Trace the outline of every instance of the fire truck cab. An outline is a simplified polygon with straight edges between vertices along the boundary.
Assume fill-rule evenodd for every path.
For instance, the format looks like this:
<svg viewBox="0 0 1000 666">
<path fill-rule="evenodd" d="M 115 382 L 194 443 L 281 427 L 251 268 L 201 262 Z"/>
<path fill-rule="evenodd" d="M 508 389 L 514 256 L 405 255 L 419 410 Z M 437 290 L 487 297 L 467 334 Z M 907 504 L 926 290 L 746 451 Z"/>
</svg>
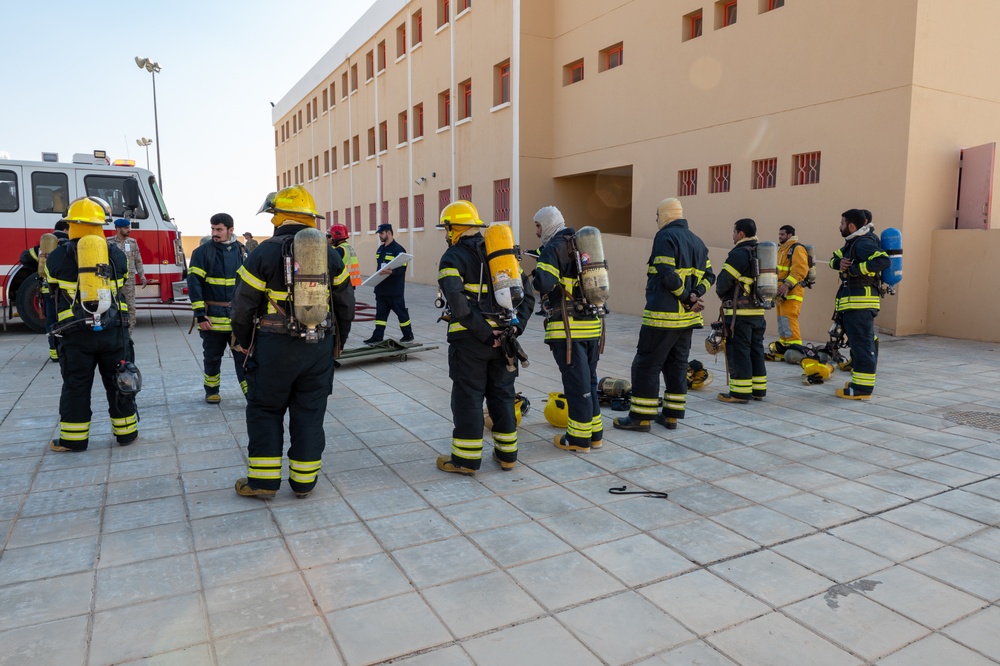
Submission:
<svg viewBox="0 0 1000 666">
<path fill-rule="evenodd" d="M 45 332 L 44 308 L 39 293 L 41 279 L 37 272 L 24 267 L 19 260 L 22 251 L 37 246 L 42 234 L 50 233 L 75 199 L 85 196 L 97 196 L 109 203 L 114 217 L 130 219 L 132 229 L 131 236 L 138 244 L 148 282 L 147 286 L 136 285 L 137 305 L 146 305 L 171 303 L 186 298 L 186 265 L 179 231 L 169 215 L 153 173 L 120 160 L 111 166 L 103 150 L 91 154 L 75 154 L 72 163 L 46 161 L 55 155 L 43 154 L 44 161 L 37 162 L 0 159 L 0 299 L 4 321 L 16 314 L 35 332 Z M 106 236 L 114 235 L 114 228 L 105 228 Z M 124 184 L 133 180 L 137 186 Z"/>
</svg>

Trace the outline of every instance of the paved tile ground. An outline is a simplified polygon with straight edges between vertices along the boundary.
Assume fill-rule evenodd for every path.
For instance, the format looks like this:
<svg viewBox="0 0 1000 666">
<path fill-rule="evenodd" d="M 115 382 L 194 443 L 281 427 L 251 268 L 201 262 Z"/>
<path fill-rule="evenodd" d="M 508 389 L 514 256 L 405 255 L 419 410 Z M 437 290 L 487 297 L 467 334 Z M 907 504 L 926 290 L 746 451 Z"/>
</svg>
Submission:
<svg viewBox="0 0 1000 666">
<path fill-rule="evenodd" d="M 836 400 L 832 393 L 846 375 L 824 386 L 804 386 L 795 367 L 770 363 L 767 401 L 734 407 L 714 400 L 725 367 L 705 357 L 716 376 L 715 387 L 689 396 L 689 415 L 675 432 L 625 433 L 607 427 L 604 449 L 585 456 L 556 450 L 542 414 L 544 395 L 559 388 L 558 375 L 536 320 L 523 340 L 532 362 L 517 384 L 533 404 L 520 429 L 520 466 L 504 473 L 489 459 L 474 479 L 436 471 L 434 457 L 449 450 L 450 414 L 444 326 L 434 322 L 433 287 L 409 285 L 408 297 L 418 341 L 439 347 L 396 360 L 340 368 L 326 419 L 328 444 L 318 489 L 303 501 L 284 488 L 273 502 L 240 498 L 231 487 L 245 472 L 245 420 L 232 368 L 224 366 L 222 407 L 202 402 L 199 337 L 187 334 L 187 314 L 144 312 L 136 336 L 142 377 L 140 441 L 126 448 L 114 446 L 99 391 L 90 450 L 82 454 L 49 453 L 44 445 L 58 428 L 59 367 L 46 361 L 45 341 L 17 325 L 0 335 L 0 539 L 0 664 L 369 664 L 389 662 L 414 666 L 643 664 L 779 665 L 864 664 L 1000 664 L 1000 402 L 1000 356 L 995 345 L 927 337 L 883 339 L 876 398 L 867 404 Z M 627 378 L 640 320 L 613 315 L 599 374 Z M 669 491 L 670 500 L 610 495 L 609 487 Z M 992 413 L 992 428 L 968 425 L 958 413 Z M 358 323 L 351 346 L 368 336 L 370 324 Z"/>
</svg>

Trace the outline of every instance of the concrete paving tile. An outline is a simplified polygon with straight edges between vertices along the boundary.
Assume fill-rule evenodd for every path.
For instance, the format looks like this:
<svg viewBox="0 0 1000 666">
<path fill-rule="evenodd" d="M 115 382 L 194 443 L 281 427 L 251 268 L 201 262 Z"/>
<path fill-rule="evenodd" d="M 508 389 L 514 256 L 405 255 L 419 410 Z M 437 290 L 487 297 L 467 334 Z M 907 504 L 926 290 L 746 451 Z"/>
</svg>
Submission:
<svg viewBox="0 0 1000 666">
<path fill-rule="evenodd" d="M 697 635 L 702 636 L 727 628 L 753 618 L 765 615 L 771 611 L 769 607 L 710 572 L 702 570 L 675 577 L 643 588 L 640 593 Z"/>
<path fill-rule="evenodd" d="M 576 666 L 597 665 L 603 663 L 576 638 L 552 618 L 543 618 L 467 641 L 463 645 L 478 666 L 506 666 L 510 664 L 545 664 L 549 666 Z"/>
<path fill-rule="evenodd" d="M 603 475 L 564 483 L 562 486 L 584 500 L 598 506 L 607 506 L 631 499 L 633 497 L 613 494 L 609 492 L 611 488 L 619 488 L 623 486 L 629 486 L 630 491 L 639 489 L 631 486 L 625 480 L 616 475 Z"/>
<path fill-rule="evenodd" d="M 964 491 L 971 492 L 981 496 L 988 497 L 993 499 L 1000 500 L 1000 478 L 991 478 L 970 485 L 963 488 Z"/>
<path fill-rule="evenodd" d="M 211 652 L 211 646 L 207 643 L 203 643 L 167 652 L 160 652 L 150 657 L 128 662 L 128 666 L 215 666 Z"/>
<path fill-rule="evenodd" d="M 772 613 L 761 618 L 755 619 L 710 637 L 706 641 L 743 666 L 797 666 L 803 664 L 814 666 L 844 666 L 861 664 L 862 661 L 779 613 Z M 780 652 L 774 648 L 780 645 Z"/>
<path fill-rule="evenodd" d="M 14 548 L 85 537 L 97 534 L 101 531 L 101 511 L 95 508 L 77 511 L 50 514 L 27 518 L 22 518 L 14 522 L 12 531 L 7 544 L 7 548 Z"/>
<path fill-rule="evenodd" d="M 0 666 L 20 666 L 26 664 L 68 664 L 79 663 L 87 648 L 88 619 L 85 615 L 72 618 L 0 632 L 0 645 L 4 646 L 0 654 Z"/>
<path fill-rule="evenodd" d="M 95 609 L 98 611 L 199 590 L 200 582 L 193 553 L 184 554 L 141 561 L 114 567 L 103 567 L 98 572 L 97 577 Z"/>
<path fill-rule="evenodd" d="M 705 457 L 688 460 L 676 461 L 669 463 L 671 467 L 689 475 L 705 481 L 713 481 L 745 473 L 744 469 L 726 462 Z"/>
<path fill-rule="evenodd" d="M 232 491 L 236 479 L 247 476 L 247 468 L 246 463 L 236 466 L 184 473 L 180 478 L 185 493 L 192 494 L 214 490 L 225 490 Z"/>
<path fill-rule="evenodd" d="M 743 474 L 719 480 L 712 484 L 755 502 L 761 503 L 781 497 L 797 494 L 797 489 L 761 475 L 757 474 Z"/>
<path fill-rule="evenodd" d="M 926 503 L 917 503 L 891 510 L 879 515 L 882 519 L 946 543 L 959 539 L 984 529 L 986 525 L 976 521 L 967 519 L 950 512 L 930 506 Z"/>
<path fill-rule="evenodd" d="M 994 602 L 1000 599 L 1000 563 L 953 547 L 946 547 L 907 562 L 907 566 L 976 596 Z"/>
<path fill-rule="evenodd" d="M 504 499 L 497 497 L 489 497 L 485 499 L 443 506 L 440 511 L 445 517 L 456 525 L 459 530 L 468 533 L 485 530 L 528 521 L 529 518 Z"/>
<path fill-rule="evenodd" d="M 804 624 L 812 630 L 868 660 L 874 660 L 931 633 L 929 630 L 874 602 L 850 586 L 841 586 L 836 590 L 797 603 L 783 609 L 784 613 Z M 846 593 L 840 592 L 846 587 Z M 873 632 L 872 627 L 879 627 Z"/>
<path fill-rule="evenodd" d="M 281 539 L 267 539 L 200 552 L 197 556 L 203 587 L 209 588 L 254 578 L 258 578 L 290 572 L 296 568 L 292 558 Z"/>
<path fill-rule="evenodd" d="M 649 658 L 635 664 L 635 666 L 737 666 L 734 662 L 723 655 L 713 647 L 701 641 L 696 641 Z"/>
<path fill-rule="evenodd" d="M 380 662 L 452 641 L 451 635 L 422 600 L 414 593 L 353 608 L 337 611 L 328 615 L 328 621 L 344 655 L 346 663 L 350 666 Z M 385 617 L 407 618 L 405 623 L 398 623 L 391 632 L 385 632 Z"/>
<path fill-rule="evenodd" d="M 428 503 L 432 506 L 442 507 L 454 504 L 465 503 L 479 499 L 493 497 L 493 492 L 476 478 L 462 477 L 458 475 L 451 474 L 446 478 L 439 478 L 418 483 L 414 489 L 423 499 L 425 507 Z M 491 460 L 487 465 L 495 465 Z"/>
<path fill-rule="evenodd" d="M 657 462 L 666 462 L 696 458 L 701 453 L 683 445 L 684 437 L 680 437 L 673 441 L 666 441 L 659 439 L 648 441 L 629 443 L 629 448 L 635 452 Z"/>
<path fill-rule="evenodd" d="M 413 588 L 386 554 L 379 553 L 372 555 L 354 558 L 333 564 L 314 568 L 305 572 L 305 576 L 319 606 L 324 612 L 328 612 L 410 592 Z"/>
<path fill-rule="evenodd" d="M 749 506 L 752 502 L 747 499 L 734 494 L 713 484 L 699 484 L 676 489 L 669 493 L 671 501 L 699 515 L 706 516 L 717 514 L 725 511 L 742 508 Z"/>
<path fill-rule="evenodd" d="M 888 509 L 906 504 L 909 500 L 902 496 L 853 481 L 847 481 L 814 490 L 816 494 L 856 509 L 867 514 L 879 513 Z"/>
<path fill-rule="evenodd" d="M 859 479 L 864 476 L 885 471 L 883 467 L 838 453 L 839 454 L 831 454 L 805 461 L 804 463 L 814 468 L 825 471 L 846 479 Z"/>
<path fill-rule="evenodd" d="M 712 520 L 728 528 L 737 533 L 763 545 L 769 545 L 814 532 L 816 530 L 812 526 L 794 519 L 761 505 L 756 505 L 712 516 Z"/>
<path fill-rule="evenodd" d="M 989 456 L 978 455 L 969 451 L 962 451 L 949 454 L 939 457 L 936 461 L 943 464 L 949 465 L 970 471 L 985 474 L 991 476 L 1000 474 L 1000 460 Z"/>
<path fill-rule="evenodd" d="M 559 609 L 624 589 L 622 584 L 604 572 L 592 562 L 578 553 L 573 552 L 509 568 L 508 572 L 524 589 L 549 610 Z"/>
<path fill-rule="evenodd" d="M 687 558 L 700 564 L 705 564 L 755 550 L 759 548 L 758 544 L 707 519 L 699 519 L 651 531 L 650 536 L 679 552 Z"/>
<path fill-rule="evenodd" d="M 400 567 L 417 588 L 425 588 L 488 572 L 494 571 L 496 567 L 467 537 L 459 536 L 445 540 L 395 551 L 393 556 Z"/>
<path fill-rule="evenodd" d="M 0 586 L 5 585 L 90 570 L 94 567 L 97 555 L 97 535 L 87 537 L 19 548 L 10 548 L 3 551 L 0 569 Z"/>
<path fill-rule="evenodd" d="M 651 459 L 623 448 L 610 448 L 606 450 L 604 448 L 591 454 L 587 461 L 609 472 L 613 473 L 645 467 L 656 462 Z"/>
<path fill-rule="evenodd" d="M 695 568 L 694 563 L 682 557 L 643 533 L 591 547 L 583 551 L 585 555 L 630 587 L 641 585 L 662 578 L 675 575 Z"/>
<path fill-rule="evenodd" d="M 926 499 L 923 503 L 932 506 L 945 510 L 987 525 L 1000 525 L 1000 502 L 983 496 L 961 490 L 956 490 Z"/>
<path fill-rule="evenodd" d="M 521 493 L 513 494 L 506 497 L 509 502 L 533 519 L 539 519 L 572 511 L 590 506 L 588 502 L 577 495 L 563 488 L 554 486 L 525 491 Z"/>
<path fill-rule="evenodd" d="M 470 657 L 464 652 L 462 647 L 455 645 L 422 653 L 415 656 L 396 660 L 391 663 L 395 666 L 475 666 Z"/>
<path fill-rule="evenodd" d="M 1000 562 L 1000 529 L 992 527 L 984 530 L 963 540 L 958 541 L 954 545 L 965 550 L 995 561 Z"/>
<path fill-rule="evenodd" d="M 287 659 L 289 654 L 294 654 L 296 662 L 302 664 L 320 664 L 332 666 L 341 666 L 342 662 L 325 623 L 318 617 L 266 627 L 258 627 L 252 633 L 221 638 L 214 641 L 219 666 L 244 666 L 255 663 L 276 663 Z M 209 602 L 209 612 L 212 613 L 212 602 Z"/>
<path fill-rule="evenodd" d="M 940 583 L 910 569 L 902 566 L 897 566 L 873 575 L 869 579 L 879 584 L 867 592 L 868 597 L 915 621 L 933 629 L 938 629 L 982 608 L 985 602 L 953 587 Z"/>
<path fill-rule="evenodd" d="M 714 457 L 748 470 L 763 472 L 770 469 L 787 465 L 788 461 L 784 458 L 758 449 L 746 447 L 717 452 Z"/>
<path fill-rule="evenodd" d="M 97 665 L 112 664 L 207 642 L 209 637 L 205 620 L 205 612 L 199 594 L 189 594 L 171 598 L 95 613 L 89 663 Z"/>
<path fill-rule="evenodd" d="M 300 501 L 293 504 L 283 505 L 276 505 L 272 502 L 269 508 L 279 528 L 283 534 L 288 535 L 300 532 L 320 529 L 357 521 L 357 517 L 342 498 L 320 498 L 314 501 L 304 502 Z"/>
<path fill-rule="evenodd" d="M 878 666 L 938 666 L 942 664 L 962 664 L 962 666 L 988 666 L 996 663 L 938 634 L 933 634 L 877 661 Z"/>
<path fill-rule="evenodd" d="M 639 530 L 599 507 L 590 507 L 539 520 L 540 523 L 568 543 L 578 549 L 635 534 Z"/>
<path fill-rule="evenodd" d="M 505 473 L 489 474 L 477 474 L 477 479 L 485 486 L 497 494 L 503 496 L 513 493 L 518 493 L 529 490 L 552 486 L 554 482 L 525 465 L 518 465 L 515 469 Z M 438 478 L 451 478 L 455 475 L 447 475 L 443 472 L 437 471 Z M 484 469 L 487 469 L 488 462 L 484 460 Z M 434 467 L 434 460 L 429 463 Z"/>
<path fill-rule="evenodd" d="M 811 571 L 796 563 L 769 550 L 765 550 L 728 560 L 710 567 L 711 572 L 726 579 L 755 597 L 777 608 L 817 594 L 828 589 L 832 581 Z"/>
<path fill-rule="evenodd" d="M 894 563 L 889 560 L 827 534 L 817 534 L 774 547 L 776 552 L 809 568 L 824 576 L 841 583 L 845 583 L 887 568 Z"/>
<path fill-rule="evenodd" d="M 632 501 L 615 502 L 604 505 L 604 509 L 641 530 L 646 531 L 696 519 L 698 515 L 679 506 L 670 501 L 653 501 L 653 498 L 646 498 L 639 496 L 631 496 Z"/>
<path fill-rule="evenodd" d="M 622 664 L 634 661 L 668 649 L 692 639 L 693 635 L 670 617 L 647 600 L 633 592 L 626 592 L 588 603 L 559 613 L 556 618 L 605 662 L 611 664 Z"/>
<path fill-rule="evenodd" d="M 19 498 L 23 494 L 27 493 L 31 484 L 33 471 L 29 470 L 25 470 L 22 476 L 12 474 L 8 475 L 0 476 L 0 499 L 7 497 L 15 497 Z M 6 465 L 8 464 L 5 460 L 2 464 Z"/>
<path fill-rule="evenodd" d="M 844 525 L 830 530 L 832 535 L 896 562 L 902 562 L 944 546 L 942 542 L 926 537 L 910 530 L 874 517 Z"/>
<path fill-rule="evenodd" d="M 378 543 L 361 523 L 352 523 L 307 531 L 286 536 L 285 540 L 299 568 L 306 569 L 355 557 L 371 555 L 382 551 Z"/>
<path fill-rule="evenodd" d="M 13 628 L 34 625 L 87 613 L 90 607 L 94 576 L 93 571 L 89 571 L 54 578 L 50 578 L 0 587 L 0 627 Z"/>
<path fill-rule="evenodd" d="M 213 636 L 217 637 L 252 630 L 258 631 L 270 625 L 290 626 L 283 623 L 295 620 L 307 620 L 316 616 L 316 610 L 313 599 L 298 573 L 292 573 L 266 578 L 257 578 L 205 590 L 205 601 Z M 277 658 L 277 653 L 269 656 Z"/>
<path fill-rule="evenodd" d="M 343 495 L 378 490 L 383 490 L 403 486 L 404 483 L 391 469 L 380 465 L 376 467 L 363 469 L 343 471 L 334 471 L 328 474 L 336 489 Z"/>
<path fill-rule="evenodd" d="M 804 493 L 767 502 L 766 506 L 814 527 L 826 529 L 862 517 L 863 514 L 852 508 L 811 493 Z"/>
<path fill-rule="evenodd" d="M 790 440 L 783 440 L 763 443 L 755 447 L 756 449 L 782 457 L 790 461 L 803 462 L 809 461 L 827 455 L 825 450 Z"/>
<path fill-rule="evenodd" d="M 107 505 L 148 500 L 178 495 L 182 494 L 182 485 L 180 477 L 176 473 L 169 475 L 152 477 L 114 482 L 107 484 L 107 496 L 105 501 Z"/>
<path fill-rule="evenodd" d="M 195 548 L 200 551 L 257 540 L 278 537 L 278 530 L 269 511 L 262 506 L 258 509 L 189 521 L 194 540 Z"/>
<path fill-rule="evenodd" d="M 698 479 L 682 473 L 665 465 L 655 464 L 641 468 L 619 472 L 616 476 L 640 487 L 632 490 L 642 489 L 667 492 L 677 488 L 702 483 Z"/>
<path fill-rule="evenodd" d="M 436 510 L 426 509 L 389 517 L 368 521 L 366 525 L 387 550 L 394 550 L 454 536 L 458 532 Z"/>
<path fill-rule="evenodd" d="M 176 477 L 179 471 L 177 458 L 173 456 L 161 456 L 144 459 L 116 462 L 111 463 L 108 475 L 108 482 L 132 481 L 145 478 L 172 475 Z"/>
<path fill-rule="evenodd" d="M 984 479 L 985 475 L 936 462 L 932 460 L 926 460 L 915 464 L 899 467 L 897 471 L 946 485 L 953 488 Z"/>
<path fill-rule="evenodd" d="M 504 573 L 495 572 L 424 590 L 423 596 L 453 634 L 461 638 L 525 620 L 537 616 L 543 612 L 541 607 Z M 484 599 L 491 599 L 487 606 L 480 602 Z"/>
<path fill-rule="evenodd" d="M 186 520 L 187 516 L 184 499 L 180 496 L 168 497 L 116 505 L 108 506 L 104 512 L 103 531 L 108 532 L 122 531 L 176 522 L 182 522 Z"/>
<path fill-rule="evenodd" d="M 61 512 L 97 508 L 103 504 L 104 498 L 104 487 L 100 485 L 90 485 L 73 487 L 52 491 L 41 491 L 28 494 L 20 511 L 20 517 L 29 517 Z"/>
<path fill-rule="evenodd" d="M 428 504 L 412 489 L 405 487 L 353 494 L 346 498 L 348 503 L 362 520 L 368 520 L 385 517 L 428 508 Z"/>
<path fill-rule="evenodd" d="M 1000 634 L 995 630 L 1000 624 L 1000 608 L 994 605 L 941 630 L 942 633 L 959 642 L 985 655 L 994 660 L 1000 660 Z"/>
<path fill-rule="evenodd" d="M 573 550 L 570 546 L 539 524 L 534 522 L 505 526 L 469 535 L 485 552 L 503 567 L 508 567 L 527 562 L 564 553 Z"/>
<path fill-rule="evenodd" d="M 101 538 L 99 567 L 103 568 L 143 561 L 151 559 L 193 552 L 193 545 L 188 523 L 171 523 L 164 525 L 159 525 L 127 531 L 106 533 Z"/>
<path fill-rule="evenodd" d="M 435 451 L 424 443 L 419 441 L 410 441 L 406 442 L 379 447 L 374 451 L 383 464 L 389 465 L 403 462 L 416 461 L 425 461 L 435 457 Z M 417 434 L 412 433 L 411 438 Z"/>
<path fill-rule="evenodd" d="M 531 465 L 533 470 L 556 483 L 562 483 L 605 474 L 606 470 L 594 464 L 585 456 L 564 455 L 556 459 L 543 461 Z"/>
</svg>

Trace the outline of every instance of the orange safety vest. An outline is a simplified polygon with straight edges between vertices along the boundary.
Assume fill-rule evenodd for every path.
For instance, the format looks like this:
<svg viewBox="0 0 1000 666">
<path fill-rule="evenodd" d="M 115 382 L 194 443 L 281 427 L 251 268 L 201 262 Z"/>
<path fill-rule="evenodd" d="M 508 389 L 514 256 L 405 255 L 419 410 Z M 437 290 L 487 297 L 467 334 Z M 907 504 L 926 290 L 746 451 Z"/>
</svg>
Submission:
<svg viewBox="0 0 1000 666">
<path fill-rule="evenodd" d="M 359 262 L 356 252 L 350 244 L 345 244 L 346 249 L 345 256 L 345 262 L 347 265 L 352 286 L 357 287 L 362 284 L 362 279 Z"/>
</svg>

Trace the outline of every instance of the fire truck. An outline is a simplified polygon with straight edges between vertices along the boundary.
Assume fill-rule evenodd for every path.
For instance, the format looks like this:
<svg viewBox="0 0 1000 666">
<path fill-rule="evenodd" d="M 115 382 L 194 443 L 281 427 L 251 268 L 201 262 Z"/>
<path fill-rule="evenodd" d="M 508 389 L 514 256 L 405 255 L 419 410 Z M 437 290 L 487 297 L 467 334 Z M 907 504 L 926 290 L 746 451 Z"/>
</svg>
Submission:
<svg viewBox="0 0 1000 666">
<path fill-rule="evenodd" d="M 8 319 L 16 315 L 33 331 L 45 332 L 44 309 L 40 294 L 41 279 L 37 272 L 24 267 L 19 261 L 21 252 L 37 245 L 42 234 L 51 232 L 72 201 L 84 196 L 96 196 L 109 203 L 114 217 L 131 220 L 131 237 L 139 246 L 148 286 L 136 285 L 137 307 L 169 307 L 174 303 L 186 300 L 186 264 L 180 234 L 169 214 L 153 173 L 135 166 L 133 161 L 119 160 L 112 164 L 104 151 L 95 151 L 91 154 L 75 154 L 72 163 L 59 163 L 56 154 L 43 153 L 43 162 L 0 159 L 0 301 L 5 329 Z M 106 228 L 106 235 L 113 235 L 114 228 Z"/>
</svg>

